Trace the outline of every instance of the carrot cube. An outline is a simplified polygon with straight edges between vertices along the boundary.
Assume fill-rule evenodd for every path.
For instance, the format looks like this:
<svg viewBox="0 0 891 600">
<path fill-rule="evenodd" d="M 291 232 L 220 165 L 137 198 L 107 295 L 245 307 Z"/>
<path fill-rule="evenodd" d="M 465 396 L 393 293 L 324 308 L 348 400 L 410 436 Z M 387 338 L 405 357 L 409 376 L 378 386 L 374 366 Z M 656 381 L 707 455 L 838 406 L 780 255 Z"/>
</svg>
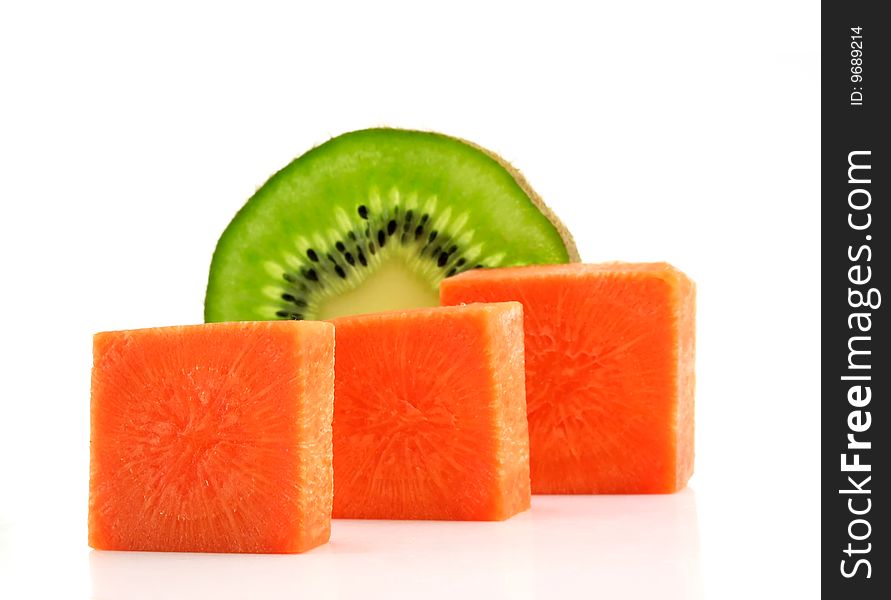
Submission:
<svg viewBox="0 0 891 600">
<path fill-rule="evenodd" d="M 334 433 L 335 518 L 473 520 L 502 520 L 530 507 L 530 489 L 526 411 L 524 387 L 522 309 L 518 303 L 501 303 L 380 313 L 334 319 L 336 334 L 336 368 Z"/>
<path fill-rule="evenodd" d="M 672 493 L 684 487 L 693 471 L 695 284 L 682 273 L 666 263 L 609 263 L 596 265 L 574 264 L 476 270 L 443 280 L 440 291 L 442 304 L 518 300 L 524 305 L 527 395 L 532 491 L 539 494 L 632 493 Z"/>
<path fill-rule="evenodd" d="M 91 402 L 91 459 L 89 514 L 89 545 L 102 550 L 281 553 L 303 552 L 329 539 L 333 488 L 331 427 L 333 412 L 333 327 L 325 322 L 284 322 L 226 323 L 99 333 L 95 336 Z"/>
</svg>

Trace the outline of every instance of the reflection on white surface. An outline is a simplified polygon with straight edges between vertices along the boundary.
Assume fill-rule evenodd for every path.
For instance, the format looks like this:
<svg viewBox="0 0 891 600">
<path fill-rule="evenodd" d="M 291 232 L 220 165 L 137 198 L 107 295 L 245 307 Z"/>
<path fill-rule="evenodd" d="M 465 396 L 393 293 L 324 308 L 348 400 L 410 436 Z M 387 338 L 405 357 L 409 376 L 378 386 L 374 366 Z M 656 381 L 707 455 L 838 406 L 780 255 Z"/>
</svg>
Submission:
<svg viewBox="0 0 891 600">
<path fill-rule="evenodd" d="M 302 555 L 219 555 L 106 552 L 90 552 L 93 597 L 100 600 L 213 597 L 217 599 L 253 598 L 276 599 L 485 597 L 490 598 L 562 598 L 569 597 L 689 599 L 702 597 L 695 496 L 692 490 L 664 496 L 533 496 L 532 510 L 500 523 L 405 521 L 334 521 L 331 543 Z"/>
</svg>

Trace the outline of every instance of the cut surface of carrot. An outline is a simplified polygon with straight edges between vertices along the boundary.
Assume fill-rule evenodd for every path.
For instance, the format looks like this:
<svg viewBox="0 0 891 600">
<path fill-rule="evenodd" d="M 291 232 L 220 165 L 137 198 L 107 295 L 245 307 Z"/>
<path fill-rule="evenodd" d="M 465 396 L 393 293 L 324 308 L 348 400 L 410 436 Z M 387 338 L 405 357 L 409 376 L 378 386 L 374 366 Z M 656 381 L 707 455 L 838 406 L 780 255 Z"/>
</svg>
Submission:
<svg viewBox="0 0 891 600">
<path fill-rule="evenodd" d="M 575 264 L 475 270 L 443 280 L 440 290 L 443 305 L 475 302 L 520 301 L 524 307 L 527 399 L 532 491 L 539 494 L 632 493 L 671 493 L 683 488 L 693 472 L 695 291 L 693 281 L 667 263 L 606 263 L 597 265 Z"/>
<path fill-rule="evenodd" d="M 528 439 L 524 387 L 522 308 L 517 302 L 390 312 L 333 319 L 336 331 L 336 371 L 334 432 L 335 518 L 471 520 L 502 520 L 530 507 Z"/>
<path fill-rule="evenodd" d="M 95 335 L 91 398 L 91 462 L 89 512 L 89 545 L 102 550 L 280 553 L 302 552 L 329 540 L 333 487 L 331 426 L 333 414 L 333 327 L 327 322 L 283 322 L 225 323 L 99 333 Z"/>
</svg>

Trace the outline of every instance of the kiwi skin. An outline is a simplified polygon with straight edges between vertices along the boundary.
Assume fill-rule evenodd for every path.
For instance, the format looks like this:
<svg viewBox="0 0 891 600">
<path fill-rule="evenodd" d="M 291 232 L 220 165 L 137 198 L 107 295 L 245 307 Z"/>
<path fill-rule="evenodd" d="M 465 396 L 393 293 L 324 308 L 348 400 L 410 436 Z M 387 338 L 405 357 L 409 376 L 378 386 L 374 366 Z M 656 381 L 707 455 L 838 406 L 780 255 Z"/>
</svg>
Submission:
<svg viewBox="0 0 891 600">
<path fill-rule="evenodd" d="M 515 181 L 538 209 L 556 228 L 564 244 L 569 255 L 569 262 L 581 262 L 577 246 L 571 233 L 560 219 L 531 186 L 521 172 L 508 161 L 496 153 L 471 141 L 458 137 L 453 138 L 482 152 L 494 160 L 512 176 Z"/>
</svg>

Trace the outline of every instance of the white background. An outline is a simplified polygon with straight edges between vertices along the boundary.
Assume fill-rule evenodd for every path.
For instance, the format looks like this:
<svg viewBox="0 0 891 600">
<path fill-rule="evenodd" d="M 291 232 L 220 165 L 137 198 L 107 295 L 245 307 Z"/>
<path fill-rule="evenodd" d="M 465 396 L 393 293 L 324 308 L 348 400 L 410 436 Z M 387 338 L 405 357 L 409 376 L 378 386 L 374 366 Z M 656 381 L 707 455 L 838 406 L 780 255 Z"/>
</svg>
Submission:
<svg viewBox="0 0 891 600">
<path fill-rule="evenodd" d="M 819 470 L 819 4 L 812 2 L 700 2 L 537 3 L 362 3 L 229 6 L 146 3 L 142 9 L 109 3 L 4 3 L 0 9 L 0 341 L 0 598 L 369 597 L 513 597 L 808 598 L 818 594 Z M 698 282 L 697 460 L 690 489 L 676 497 L 535 497 L 532 511 L 503 524 L 336 522 L 329 546 L 293 558 L 92 553 L 86 545 L 90 334 L 100 330 L 200 322 L 208 265 L 216 239 L 240 205 L 270 174 L 312 146 L 344 131 L 380 125 L 437 130 L 476 141 L 511 160 L 573 230 L 584 260 L 668 260 Z"/>
</svg>

